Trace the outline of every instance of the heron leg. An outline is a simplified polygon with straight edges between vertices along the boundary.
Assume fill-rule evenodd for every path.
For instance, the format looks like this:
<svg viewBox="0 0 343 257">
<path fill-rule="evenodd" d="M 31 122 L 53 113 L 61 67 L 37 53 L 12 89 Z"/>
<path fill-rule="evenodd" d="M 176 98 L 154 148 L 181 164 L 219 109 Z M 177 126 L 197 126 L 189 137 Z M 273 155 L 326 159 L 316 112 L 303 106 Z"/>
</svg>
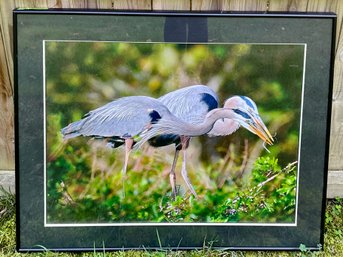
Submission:
<svg viewBox="0 0 343 257">
<path fill-rule="evenodd" d="M 174 201 L 176 198 L 177 193 L 176 186 L 176 180 L 175 169 L 179 153 L 179 150 L 176 149 L 172 166 L 170 172 L 169 176 L 170 178 L 170 182 L 172 189 L 172 194 Z"/>
<path fill-rule="evenodd" d="M 183 153 L 183 157 L 181 173 L 182 176 L 189 189 L 194 196 L 197 197 L 197 195 L 189 179 L 188 174 L 186 167 L 186 150 L 188 146 L 190 138 L 188 137 L 181 137 L 181 141 Z"/>
<path fill-rule="evenodd" d="M 128 160 L 131 149 L 132 151 L 133 142 L 134 142 L 132 138 L 129 138 L 125 139 L 125 156 L 124 165 L 122 171 L 122 175 L 123 191 L 123 195 L 125 198 L 125 184 L 127 168 L 128 164 Z"/>
<path fill-rule="evenodd" d="M 129 155 L 131 150 L 132 150 L 133 142 L 134 142 L 132 138 L 129 138 L 125 139 L 125 157 L 124 164 L 122 172 L 124 179 L 126 176 L 127 168 Z"/>
</svg>

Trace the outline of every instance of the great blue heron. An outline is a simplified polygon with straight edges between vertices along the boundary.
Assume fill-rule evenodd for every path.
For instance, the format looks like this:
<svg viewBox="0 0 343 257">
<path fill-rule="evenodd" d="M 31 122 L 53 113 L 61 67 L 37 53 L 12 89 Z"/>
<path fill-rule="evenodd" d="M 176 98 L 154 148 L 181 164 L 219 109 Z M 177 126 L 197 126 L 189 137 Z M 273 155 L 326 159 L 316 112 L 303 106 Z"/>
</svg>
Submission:
<svg viewBox="0 0 343 257">
<path fill-rule="evenodd" d="M 141 96 L 131 96 L 117 99 L 88 113 L 80 120 L 72 123 L 65 127 L 61 131 L 65 139 L 81 136 L 85 136 L 105 139 L 115 148 L 121 145 L 125 144 L 125 158 L 122 172 L 125 177 L 127 167 L 129 154 L 135 143 L 141 139 L 142 143 L 160 134 L 170 134 L 180 136 L 180 141 L 183 149 L 187 148 L 190 137 L 209 133 L 217 120 L 227 119 L 231 119 L 256 134 L 269 144 L 272 144 L 272 138 L 263 123 L 256 122 L 257 120 L 254 113 L 240 108 L 220 108 L 214 109 L 207 113 L 205 117 L 196 123 L 190 123 L 179 118 L 172 114 L 166 106 L 160 101 L 151 97 Z M 186 169 L 184 169 L 183 176 L 189 188 L 195 196 L 197 196 L 188 178 Z M 161 125 L 155 127 L 150 131 L 154 125 Z M 184 153 L 184 163 L 186 161 Z"/>
<path fill-rule="evenodd" d="M 146 96 L 129 96 L 115 100 L 87 113 L 81 120 L 71 123 L 61 130 L 64 139 L 73 138 L 79 136 L 84 136 L 97 138 L 106 140 L 111 147 L 115 148 L 125 144 L 125 156 L 124 165 L 122 171 L 124 176 L 126 173 L 129 154 L 133 146 L 136 142 L 140 135 L 149 129 L 152 123 L 156 122 L 164 118 L 168 118 L 168 120 L 172 120 L 175 118 L 165 106 L 159 100 Z"/>
<path fill-rule="evenodd" d="M 203 85 L 196 85 L 185 87 L 171 92 L 159 98 L 158 99 L 177 117 L 185 122 L 194 125 L 198 125 L 202 123 L 210 111 L 218 108 L 218 98 L 215 92 L 207 86 Z M 248 122 L 241 122 L 234 119 L 218 119 L 214 124 L 212 129 L 206 133 L 210 136 L 222 136 L 229 135 L 236 131 L 241 125 L 264 140 L 267 144 L 272 144 L 273 139 L 268 130 L 259 116 L 256 104 L 249 98 L 245 96 L 233 96 L 225 101 L 224 108 L 228 108 L 234 111 L 238 115 L 242 116 Z M 183 150 L 183 159 L 182 163 L 181 174 L 189 189 L 194 196 L 198 196 L 189 180 L 186 165 L 186 151 L 191 137 L 184 134 L 187 132 L 179 130 L 179 133 L 162 133 L 161 125 L 156 125 L 161 131 L 154 130 L 148 133 L 150 138 L 155 132 L 161 134 L 148 140 L 151 145 L 156 147 L 168 145 L 174 143 L 176 148 L 173 163 L 170 172 L 170 182 L 172 189 L 173 197 L 176 198 L 176 183 L 175 168 L 180 150 Z M 171 131 L 175 128 L 174 124 L 169 124 Z"/>
</svg>

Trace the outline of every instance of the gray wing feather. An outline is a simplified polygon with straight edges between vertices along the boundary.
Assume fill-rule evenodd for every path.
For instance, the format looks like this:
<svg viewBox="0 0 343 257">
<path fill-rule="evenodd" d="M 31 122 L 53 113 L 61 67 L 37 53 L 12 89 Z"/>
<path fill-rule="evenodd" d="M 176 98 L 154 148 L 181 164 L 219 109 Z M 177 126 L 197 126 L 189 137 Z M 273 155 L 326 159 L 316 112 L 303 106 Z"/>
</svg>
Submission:
<svg viewBox="0 0 343 257">
<path fill-rule="evenodd" d="M 203 100 L 203 94 L 207 94 L 212 96 L 218 103 L 218 98 L 216 94 L 213 90 L 206 86 L 202 85 L 194 85 L 176 90 L 169 93 L 157 99 L 160 101 L 169 109 L 171 113 L 177 117 L 183 120 L 193 124 L 201 123 L 204 119 L 209 110 L 209 108 Z"/>
<path fill-rule="evenodd" d="M 161 117 L 169 112 L 167 108 L 157 100 L 151 97 L 139 96 L 133 96 L 129 97 L 124 97 L 111 102 L 88 113 L 82 120 L 71 123 L 61 131 L 65 138 L 69 138 L 81 135 L 86 136 L 92 136 L 111 137 L 115 136 L 124 137 L 131 137 L 139 134 L 147 128 L 151 122 L 150 112 L 153 110 L 157 111 Z"/>
</svg>

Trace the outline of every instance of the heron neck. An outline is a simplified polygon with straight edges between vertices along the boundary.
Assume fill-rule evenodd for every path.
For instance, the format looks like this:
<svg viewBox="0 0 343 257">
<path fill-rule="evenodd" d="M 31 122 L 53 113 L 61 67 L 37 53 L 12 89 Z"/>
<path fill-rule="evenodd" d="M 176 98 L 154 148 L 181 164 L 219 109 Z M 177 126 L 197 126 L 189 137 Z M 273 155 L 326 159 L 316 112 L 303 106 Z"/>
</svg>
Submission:
<svg viewBox="0 0 343 257">
<path fill-rule="evenodd" d="M 226 118 L 230 119 L 234 119 L 234 114 L 232 110 L 227 108 L 216 108 L 218 109 L 214 109 L 207 114 L 203 122 L 199 124 L 193 124 L 185 123 L 183 126 L 183 135 L 190 136 L 199 136 L 208 133 L 213 128 L 214 124 L 217 120 Z"/>
</svg>

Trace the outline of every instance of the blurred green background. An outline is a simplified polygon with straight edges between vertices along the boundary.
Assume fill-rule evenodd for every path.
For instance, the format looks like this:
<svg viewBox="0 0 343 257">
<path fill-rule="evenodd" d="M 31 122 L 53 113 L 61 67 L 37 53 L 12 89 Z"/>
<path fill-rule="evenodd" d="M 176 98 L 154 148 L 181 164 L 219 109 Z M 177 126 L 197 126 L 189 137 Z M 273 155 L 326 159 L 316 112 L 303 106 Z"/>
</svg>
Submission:
<svg viewBox="0 0 343 257">
<path fill-rule="evenodd" d="M 300 122 L 304 55 L 304 45 L 236 44 L 187 44 L 100 42 L 74 42 L 46 41 L 45 46 L 46 95 L 47 178 L 47 223 L 133 222 L 294 222 L 296 201 L 296 179 Z M 173 159 L 174 147 L 153 148 L 146 145 L 140 150 L 131 154 L 125 186 L 125 199 L 123 193 L 121 170 L 123 163 L 123 148 L 110 149 L 102 142 L 81 137 L 63 141 L 60 129 L 72 122 L 80 119 L 89 111 L 117 98 L 130 95 L 146 95 L 157 97 L 176 89 L 195 84 L 206 84 L 218 93 L 221 104 L 231 95 L 245 95 L 253 99 L 258 107 L 261 117 L 276 140 L 275 145 L 268 147 L 269 153 L 263 148 L 262 141 L 242 128 L 228 137 L 211 137 L 203 136 L 192 139 L 188 152 L 188 172 L 199 198 L 193 199 L 179 175 L 181 158 L 177 167 L 177 183 L 181 194 L 172 201 L 168 173 Z"/>
</svg>

